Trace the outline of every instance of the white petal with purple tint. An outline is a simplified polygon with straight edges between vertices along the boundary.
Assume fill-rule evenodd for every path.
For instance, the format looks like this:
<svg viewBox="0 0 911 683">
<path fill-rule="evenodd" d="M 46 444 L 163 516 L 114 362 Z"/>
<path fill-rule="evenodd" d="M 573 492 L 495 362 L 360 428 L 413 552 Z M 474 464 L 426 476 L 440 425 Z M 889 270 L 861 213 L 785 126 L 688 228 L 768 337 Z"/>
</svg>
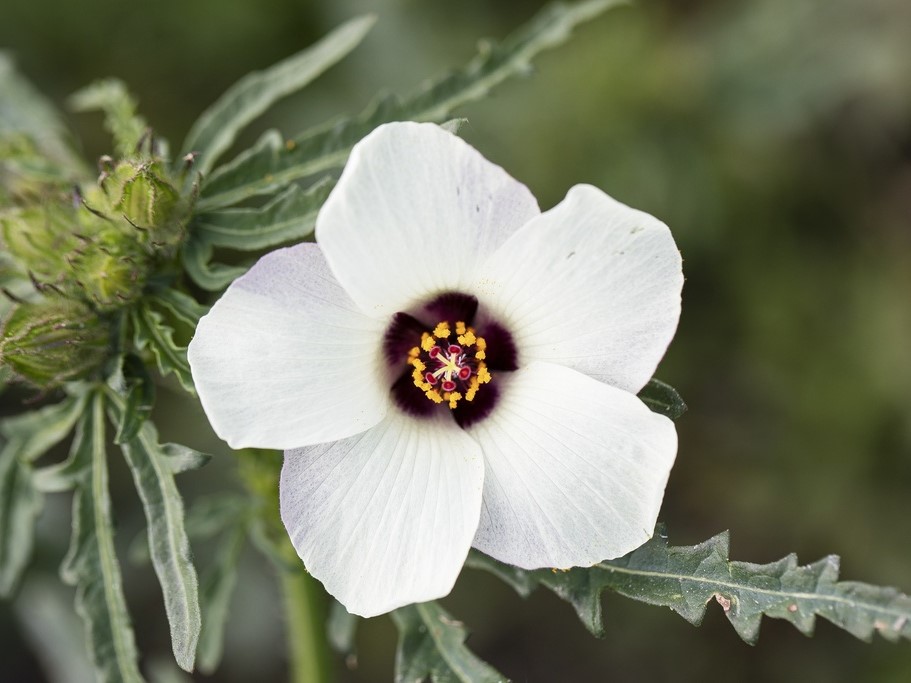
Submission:
<svg viewBox="0 0 911 683">
<path fill-rule="evenodd" d="M 389 406 L 389 386 L 380 352 L 384 324 L 361 313 L 331 274 L 317 245 L 304 244 L 267 254 L 232 285 L 199 324 L 188 351 L 194 381 L 202 403 L 215 432 L 233 447 L 290 448 L 342 438 L 367 430 L 383 418 Z"/>
</svg>

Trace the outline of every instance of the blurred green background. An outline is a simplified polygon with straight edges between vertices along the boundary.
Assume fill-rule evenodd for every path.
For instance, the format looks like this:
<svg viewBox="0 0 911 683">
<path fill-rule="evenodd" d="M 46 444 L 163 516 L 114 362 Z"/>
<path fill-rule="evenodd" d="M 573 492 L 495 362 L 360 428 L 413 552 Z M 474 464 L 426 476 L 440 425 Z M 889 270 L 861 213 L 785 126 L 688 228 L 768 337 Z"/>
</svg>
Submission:
<svg viewBox="0 0 911 683">
<path fill-rule="evenodd" d="M 682 325 L 657 376 L 677 386 L 691 407 L 679 423 L 680 451 L 662 512 L 674 544 L 692 544 L 730 527 L 734 558 L 765 563 L 794 550 L 806 562 L 831 552 L 842 555 L 843 577 L 911 589 L 911 2 L 899 0 L 642 0 L 585 26 L 569 44 L 539 57 L 533 78 L 510 81 L 484 102 L 465 107 L 465 138 L 531 188 L 545 209 L 559 201 L 571 184 L 589 182 L 669 223 L 686 260 Z M 323 0 L 160 0 L 153 2 L 30 0 L 3 4 L 0 46 L 13 52 L 23 72 L 57 102 L 97 77 L 112 75 L 128 81 L 157 132 L 178 143 L 197 113 L 237 78 L 297 51 L 352 15 L 373 10 L 380 21 L 359 51 L 309 89 L 276 108 L 264 122 L 291 134 L 334 115 L 359 111 L 381 87 L 400 93 L 472 56 L 478 37 L 501 37 L 544 3 L 511 1 Z M 809 641 L 788 624 L 766 620 L 756 647 L 741 643 L 715 604 L 698 630 L 669 611 L 605 597 L 606 639 L 589 636 L 566 604 L 543 592 L 524 602 L 492 577 L 467 570 L 444 605 L 471 628 L 473 649 L 516 681 L 911 681 L 911 644 L 862 643 L 822 621 Z M 69 499 L 52 495 L 43 518 L 33 571 L 17 601 L 0 605 L 1 679 L 12 681 L 79 681 L 82 634 L 55 574 L 68 540 Z M 286 672 L 281 613 L 271 565 L 247 551 L 233 604 L 225 660 L 217 674 L 197 681 L 281 681 Z M 187 499 L 235 486 L 232 459 L 211 433 L 198 407 L 164 389 L 157 418 L 164 436 L 219 454 L 210 465 L 179 480 Z M 146 671 L 170 681 L 168 631 L 152 569 L 125 562 L 125 583 Z M 390 681 L 396 632 L 386 617 L 361 624 L 357 669 L 337 661 L 339 681 Z M 143 527 L 128 473 L 114 463 L 113 485 L 122 555 Z M 88 159 L 110 150 L 98 117 L 70 116 Z M 77 654 L 56 662 L 49 653 L 73 646 Z M 195 548 L 202 564 L 213 549 Z"/>
</svg>

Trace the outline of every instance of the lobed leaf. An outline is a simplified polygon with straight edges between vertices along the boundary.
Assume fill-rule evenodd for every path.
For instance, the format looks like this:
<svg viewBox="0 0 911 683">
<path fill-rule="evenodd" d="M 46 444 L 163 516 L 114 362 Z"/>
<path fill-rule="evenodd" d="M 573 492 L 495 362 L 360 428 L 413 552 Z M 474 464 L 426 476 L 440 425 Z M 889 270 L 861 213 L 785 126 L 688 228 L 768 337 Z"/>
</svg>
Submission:
<svg viewBox="0 0 911 683">
<path fill-rule="evenodd" d="M 589 0 L 572 4 L 559 3 L 548 6 L 498 45 L 488 45 L 462 69 L 455 71 L 402 99 L 389 96 L 382 98 L 358 116 L 339 120 L 309 131 L 290 141 L 285 141 L 275 132 L 263 137 L 257 145 L 214 171 L 202 185 L 198 207 L 201 212 L 233 205 L 251 197 L 271 193 L 297 179 L 334 169 L 343 166 L 352 146 L 380 124 L 392 121 L 406 120 L 443 122 L 453 110 L 468 102 L 479 99 L 510 76 L 527 72 L 532 59 L 540 52 L 563 43 L 576 25 L 592 19 L 617 4 L 620 0 Z"/>
<path fill-rule="evenodd" d="M 191 296 L 176 289 L 168 288 L 157 293 L 154 297 L 155 302 L 168 309 L 179 320 L 195 330 L 200 318 L 208 312 L 209 308 L 199 303 Z"/>
<path fill-rule="evenodd" d="M 70 547 L 61 569 L 61 576 L 65 582 L 76 587 L 76 609 L 86 625 L 89 649 L 98 680 L 113 683 L 135 683 L 143 680 L 138 668 L 135 640 L 126 607 L 119 564 L 114 550 L 113 525 L 109 493 L 105 441 L 104 405 L 102 394 L 96 393 L 92 398 L 89 408 L 78 422 L 70 460 L 80 465 L 73 505 L 73 528 Z"/>
<path fill-rule="evenodd" d="M 213 252 L 213 246 L 209 243 L 198 240 L 190 240 L 185 243 L 182 253 L 182 259 L 185 270 L 195 284 L 206 291 L 219 291 L 225 288 L 235 279 L 246 272 L 247 267 L 231 266 L 210 263 Z"/>
<path fill-rule="evenodd" d="M 197 215 L 190 227 L 192 238 L 219 247 L 228 247 L 240 250 L 255 250 L 275 246 L 288 241 L 301 241 L 313 233 L 318 211 L 334 186 L 334 181 L 327 176 L 305 190 L 296 185 L 292 185 L 261 208 L 228 209 Z"/>
<path fill-rule="evenodd" d="M 81 392 L 76 392 L 59 403 L 4 419 L 0 424 L 0 434 L 11 443 L 17 443 L 17 457 L 26 463 L 34 461 L 67 436 L 72 430 L 78 418 L 85 411 L 85 395 Z"/>
<path fill-rule="evenodd" d="M 122 449 L 144 508 L 148 529 L 148 543 L 153 566 L 161 586 L 171 634 L 173 652 L 178 665 L 186 671 L 192 671 L 201 627 L 197 574 L 192 562 L 189 542 L 184 525 L 184 506 L 174 480 L 173 454 L 159 443 L 156 429 L 150 421 L 145 421 L 135 436 L 123 442 Z M 115 393 L 109 392 L 109 409 L 113 423 L 122 424 L 127 403 Z"/>
<path fill-rule="evenodd" d="M 262 71 L 250 73 L 231 87 L 199 117 L 192 127 L 182 148 L 181 158 L 190 153 L 198 153 L 197 169 L 201 173 L 206 174 L 218 159 L 233 143 L 238 133 L 280 99 L 302 88 L 353 50 L 372 27 L 376 19 L 370 14 L 350 20 L 334 30 L 310 47 Z"/>
<path fill-rule="evenodd" d="M 543 585 L 571 604 L 587 628 L 597 636 L 603 635 L 600 595 L 605 588 L 649 604 L 669 607 L 695 626 L 701 623 L 709 602 L 717 601 L 741 639 L 751 644 L 757 641 L 762 616 L 785 619 L 807 636 L 813 633 L 816 617 L 820 616 L 861 639 L 870 640 L 876 631 L 888 640 L 911 639 L 911 598 L 894 589 L 855 582 L 838 581 L 839 561 L 838 556 L 829 556 L 809 565 L 799 565 L 795 554 L 769 564 L 757 564 L 728 560 L 729 534 L 725 532 L 695 546 L 669 546 L 660 526 L 655 536 L 640 548 L 619 559 L 606 561 L 589 568 L 527 571 L 509 567 L 473 550 L 468 565 L 491 571 L 509 582 L 523 595 L 536 585 Z"/>
<path fill-rule="evenodd" d="M 175 374 L 182 387 L 191 394 L 196 394 L 186 354 L 186 349 L 173 341 L 173 329 L 165 323 L 163 316 L 145 303 L 132 310 L 131 319 L 133 324 L 134 342 L 139 351 L 149 347 L 162 375 Z"/>
<path fill-rule="evenodd" d="M 677 391 L 671 386 L 657 379 L 651 379 L 639 393 L 638 397 L 654 412 L 661 414 L 673 420 L 679 419 L 687 410 L 687 406 Z"/>
<path fill-rule="evenodd" d="M 464 644 L 467 634 L 463 624 L 455 620 L 435 602 L 427 602 L 400 608 L 390 614 L 399 632 L 399 640 L 396 655 L 395 682 L 400 683 L 429 680 L 433 683 L 500 683 L 508 680 L 472 653 Z"/>
</svg>

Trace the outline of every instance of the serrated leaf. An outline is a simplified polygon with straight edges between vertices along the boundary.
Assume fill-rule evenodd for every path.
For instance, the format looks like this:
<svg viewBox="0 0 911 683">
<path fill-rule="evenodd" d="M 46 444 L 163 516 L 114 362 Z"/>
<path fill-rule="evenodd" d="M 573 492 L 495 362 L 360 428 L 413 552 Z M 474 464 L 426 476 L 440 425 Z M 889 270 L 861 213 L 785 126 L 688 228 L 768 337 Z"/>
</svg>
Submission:
<svg viewBox="0 0 911 683">
<path fill-rule="evenodd" d="M 35 485 L 31 468 L 18 457 L 20 446 L 18 442 L 9 442 L 0 452 L 0 596 L 9 597 L 14 591 L 30 558 L 34 540 L 34 528 L 35 522 L 42 509 L 43 497 Z"/>
<path fill-rule="evenodd" d="M 73 529 L 70 547 L 61 569 L 61 576 L 65 582 L 76 587 L 76 609 L 86 625 L 90 655 L 99 681 L 115 683 L 135 683 L 143 680 L 138 670 L 136 645 L 124 597 L 120 568 L 114 549 L 113 523 L 109 493 L 105 441 L 104 409 L 102 396 L 95 393 L 88 409 L 79 422 L 70 460 L 83 464 L 73 502 Z"/>
<path fill-rule="evenodd" d="M 243 250 L 257 250 L 291 241 L 300 241 L 312 234 L 318 212 L 334 186 L 334 181 L 329 178 L 324 178 L 305 190 L 294 184 L 261 208 L 228 209 L 197 215 L 190 227 L 192 238 L 217 246 Z"/>
<path fill-rule="evenodd" d="M 117 157 L 130 157 L 135 155 L 140 142 L 148 129 L 148 125 L 136 112 L 136 103 L 123 82 L 116 79 L 106 79 L 97 81 L 73 94 L 68 101 L 73 111 L 82 112 L 100 110 L 105 114 L 105 126 L 114 139 Z"/>
<path fill-rule="evenodd" d="M 195 395 L 195 391 L 185 348 L 175 343 L 173 339 L 173 329 L 165 323 L 163 316 L 158 312 L 150 308 L 146 303 L 134 309 L 131 316 L 133 325 L 134 343 L 139 350 L 150 349 L 163 376 L 174 373 L 180 383 L 186 391 Z"/>
<path fill-rule="evenodd" d="M 194 151 L 199 154 L 197 168 L 203 174 L 208 172 L 223 152 L 229 148 L 241 130 L 278 100 L 302 88 L 345 56 L 358 45 L 375 22 L 375 17 L 367 15 L 351 20 L 334 30 L 310 47 L 265 70 L 247 75 L 230 88 L 194 123 L 182 148 L 181 157 Z"/>
<path fill-rule="evenodd" d="M 246 272 L 246 267 L 233 266 L 211 263 L 213 248 L 211 244 L 198 240 L 188 240 L 182 250 L 182 259 L 185 270 L 196 285 L 208 291 L 219 291 L 225 288 L 235 279 Z"/>
<path fill-rule="evenodd" d="M 196 570 L 192 562 L 189 542 L 184 525 L 184 506 L 175 483 L 171 454 L 158 443 L 157 431 L 151 421 L 145 421 L 135 437 L 122 443 L 122 449 L 144 508 L 147 523 L 150 554 L 162 591 L 171 634 L 173 652 L 178 665 L 186 671 L 192 671 L 201 624 Z M 125 404 L 118 395 L 110 393 L 109 407 L 113 423 L 121 422 Z"/>
<path fill-rule="evenodd" d="M 498 45 L 487 46 L 468 64 L 404 98 L 384 97 L 358 116 L 333 122 L 304 133 L 288 143 L 276 134 L 263 138 L 256 147 L 215 170 L 203 183 L 198 207 L 201 212 L 232 205 L 251 197 L 271 193 L 297 179 L 343 166 L 352 146 L 380 124 L 392 121 L 406 120 L 443 122 L 459 106 L 482 97 L 510 76 L 527 72 L 531 61 L 539 52 L 563 43 L 574 27 L 599 15 L 609 8 L 618 4 L 619 0 L 590 0 L 572 4 L 560 3 L 548 6 Z"/>
<path fill-rule="evenodd" d="M 201 591 L 201 605 L 204 618 L 197 651 L 199 671 L 207 675 L 214 672 L 222 658 L 224 643 L 224 633 L 228 618 L 231 599 L 233 595 L 237 577 L 237 566 L 245 538 L 246 531 L 244 526 L 238 525 L 227 538 L 219 544 L 213 563 L 203 576 Z"/>
<path fill-rule="evenodd" d="M 679 419 L 687 410 L 687 406 L 677 391 L 671 386 L 657 379 L 651 379 L 637 395 L 652 411 L 663 415 L 673 420 Z"/>
<path fill-rule="evenodd" d="M 43 153 L 56 162 L 62 165 L 77 177 L 87 178 L 89 174 L 83 162 L 73 150 L 71 135 L 65 126 L 59 112 L 53 104 L 16 70 L 12 58 L 5 52 L 0 52 L 0 135 L 23 134 L 34 140 Z"/>
<path fill-rule="evenodd" d="M 195 330 L 200 318 L 208 312 L 209 308 L 199 303 L 190 295 L 175 289 L 168 288 L 157 293 L 154 297 L 155 301 L 166 308 L 177 318 Z"/>
<path fill-rule="evenodd" d="M 499 683 L 509 680 L 473 654 L 464 644 L 467 632 L 463 624 L 455 620 L 435 602 L 427 602 L 400 608 L 390 614 L 399 632 L 399 640 L 396 655 L 395 683 L 411 683 L 429 680 L 433 683 Z"/>
<path fill-rule="evenodd" d="M 870 640 L 876 631 L 888 640 L 911 639 L 911 598 L 894 589 L 855 582 L 838 581 L 839 561 L 837 556 L 829 556 L 809 565 L 799 565 L 795 554 L 769 564 L 756 564 L 729 560 L 729 535 L 725 532 L 695 546 L 670 547 L 661 527 L 655 536 L 640 548 L 621 558 L 600 563 L 590 568 L 575 568 L 568 571 L 553 570 L 513 571 L 524 573 L 530 582 L 543 585 L 571 604 L 587 628 L 596 635 L 603 635 L 600 594 L 606 589 L 649 604 L 669 607 L 694 625 L 700 625 L 709 602 L 717 601 L 741 638 L 751 644 L 757 641 L 762 616 L 785 619 L 807 636 L 813 633 L 816 617 L 820 616 L 861 639 Z M 501 563 L 473 550 L 468 565 L 498 572 Z"/>
</svg>

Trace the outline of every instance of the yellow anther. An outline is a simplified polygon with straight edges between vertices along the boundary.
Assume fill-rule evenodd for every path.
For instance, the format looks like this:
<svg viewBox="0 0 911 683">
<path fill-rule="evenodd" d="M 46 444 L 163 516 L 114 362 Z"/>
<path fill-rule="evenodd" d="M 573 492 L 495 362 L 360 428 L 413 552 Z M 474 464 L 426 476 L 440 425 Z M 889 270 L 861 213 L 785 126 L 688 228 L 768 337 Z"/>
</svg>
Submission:
<svg viewBox="0 0 911 683">
<path fill-rule="evenodd" d="M 477 370 L 477 378 L 480 384 L 487 383 L 491 381 L 491 376 L 484 363 L 480 363 Z"/>
<path fill-rule="evenodd" d="M 466 391 L 465 400 L 469 401 L 473 400 L 479 388 L 480 384 L 477 377 L 475 376 L 470 379 L 468 390 Z"/>
<path fill-rule="evenodd" d="M 410 361 L 416 358 L 420 355 L 421 349 L 418 347 L 413 347 L 409 352 L 408 356 Z"/>
<path fill-rule="evenodd" d="M 456 334 L 459 335 L 464 335 L 466 332 L 466 326 L 464 322 L 460 321 L 456 323 Z"/>
<path fill-rule="evenodd" d="M 415 367 L 416 371 L 420 372 L 426 370 L 426 365 L 418 358 L 414 358 L 409 362 Z"/>
<path fill-rule="evenodd" d="M 430 389 L 426 391 L 426 396 L 430 399 L 439 404 L 443 402 L 443 398 L 437 390 Z"/>
<path fill-rule="evenodd" d="M 485 360 L 486 358 L 486 352 L 484 351 L 479 351 L 475 354 L 475 358 L 480 361 Z"/>
<path fill-rule="evenodd" d="M 440 322 L 433 331 L 433 335 L 439 339 L 443 339 L 448 338 L 450 334 L 450 330 L 449 326 L 447 322 Z"/>
<path fill-rule="evenodd" d="M 449 409 L 455 409 L 459 400 L 463 398 L 460 392 L 453 392 L 448 395 L 449 405 Z"/>
<path fill-rule="evenodd" d="M 436 344 L 434 337 L 426 333 L 422 337 L 421 347 L 425 352 L 429 352 Z"/>
<path fill-rule="evenodd" d="M 480 351 L 486 350 L 486 340 L 482 337 L 477 337 L 475 341 L 476 348 Z"/>
<path fill-rule="evenodd" d="M 458 337 L 458 343 L 464 346 L 469 346 L 475 343 L 477 339 L 472 330 L 469 329 Z"/>
</svg>

